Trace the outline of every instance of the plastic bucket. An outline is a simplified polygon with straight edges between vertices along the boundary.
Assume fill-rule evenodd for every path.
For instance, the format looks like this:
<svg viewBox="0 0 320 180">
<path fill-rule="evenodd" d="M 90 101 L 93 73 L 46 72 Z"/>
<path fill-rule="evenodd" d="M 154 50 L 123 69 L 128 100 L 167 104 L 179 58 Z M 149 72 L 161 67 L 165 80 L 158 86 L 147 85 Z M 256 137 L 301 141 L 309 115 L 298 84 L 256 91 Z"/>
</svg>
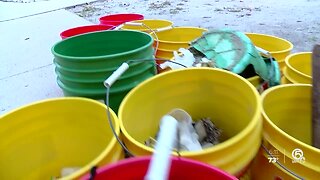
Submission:
<svg viewBox="0 0 320 180">
<path fill-rule="evenodd" d="M 98 100 L 102 102 L 105 102 L 106 98 L 106 89 L 98 89 L 90 90 L 82 88 L 83 89 L 77 89 L 69 87 L 64 84 L 57 77 L 57 82 L 58 86 L 62 89 L 64 96 L 71 97 L 84 97 L 93 99 Z M 118 89 L 110 91 L 109 100 L 109 104 L 112 109 L 116 112 L 117 112 L 119 107 L 122 100 L 131 89 L 139 83 L 137 83 L 133 86 L 129 86 L 126 88 Z"/>
<path fill-rule="evenodd" d="M 189 68 L 166 72 L 149 79 L 140 84 L 131 91 L 122 102 L 119 109 L 119 117 L 125 144 L 133 154 L 138 156 L 145 155 L 149 155 L 153 153 L 153 149 L 144 145 L 144 141 L 155 135 L 158 129 L 161 117 L 170 111 L 175 108 L 181 108 L 187 111 L 194 118 L 211 117 L 216 125 L 223 130 L 227 140 L 213 147 L 196 152 L 180 152 L 181 156 L 208 163 L 239 177 L 244 175 L 250 163 L 255 156 L 260 146 L 261 140 L 262 123 L 260 111 L 261 105 L 259 101 L 259 95 L 255 88 L 245 79 L 235 74 L 224 70 L 209 68 Z M 237 97 L 232 95 L 237 93 Z"/>
<path fill-rule="evenodd" d="M 75 179 L 89 172 L 92 167 L 98 165 L 102 166 L 108 163 L 116 162 L 124 156 L 122 149 L 118 144 L 109 126 L 106 111 L 107 107 L 103 104 L 93 100 L 82 98 L 55 98 L 26 105 L 8 113 L 0 117 L 0 134 L 2 138 L 0 142 L 0 179 L 52 179 L 60 176 L 60 172 L 65 168 L 80 168 L 73 173 L 61 179 Z M 111 116 L 116 132 L 119 136 L 120 130 L 118 120 L 114 112 L 111 109 Z"/>
<path fill-rule="evenodd" d="M 130 67 L 128 71 L 121 75 L 120 80 L 111 87 L 110 92 L 110 106 L 116 113 L 122 99 L 130 89 L 134 87 L 141 82 L 151 77 L 156 74 L 155 62 L 153 57 L 154 51 L 152 46 L 153 42 L 153 38 L 148 34 L 143 32 L 122 30 L 118 31 L 113 31 L 93 32 L 69 38 L 59 42 L 53 46 L 52 51 L 55 57 L 54 62 L 56 66 L 56 70 L 58 77 L 57 82 L 63 91 L 65 96 L 78 96 L 104 100 L 106 94 L 106 90 L 103 85 L 104 80 L 110 76 L 121 64 L 129 60 L 136 60 L 145 59 L 149 61 L 143 61 L 130 63 Z M 126 83 L 122 83 L 125 78 L 127 82 L 131 82 L 130 84 Z"/>
<path fill-rule="evenodd" d="M 281 84 L 292 84 L 292 82 L 288 80 L 285 76 L 286 72 L 285 74 L 286 70 L 286 66 L 283 70 L 284 77 L 283 75 L 281 78 Z"/>
<path fill-rule="evenodd" d="M 108 69 L 100 71 L 96 70 L 79 70 L 67 68 L 60 66 L 54 59 L 54 65 L 56 66 L 55 71 L 58 76 L 63 76 L 67 79 L 72 79 L 73 81 L 86 82 L 92 82 L 103 81 L 113 73 L 116 69 Z M 145 63 L 131 64 L 130 63 L 130 67 L 118 80 L 120 79 L 133 77 L 136 75 L 154 68 L 154 65 L 149 63 L 150 62 L 143 62 Z M 118 81 L 114 82 L 117 83 L 117 82 Z"/>
<path fill-rule="evenodd" d="M 283 76 L 282 75 L 283 84 L 292 84 L 299 83 L 297 82 L 288 75 L 288 69 L 287 71 L 288 67 L 284 67 L 282 70 Z"/>
<path fill-rule="evenodd" d="M 158 48 L 167 50 L 172 51 L 178 50 L 180 48 L 188 48 L 190 42 L 202 36 L 203 32 L 207 31 L 207 29 L 200 28 L 196 27 L 175 27 L 172 29 L 160 32 L 157 32 L 157 36 L 159 41 L 159 45 Z M 155 36 L 153 35 L 155 40 L 156 40 Z"/>
<path fill-rule="evenodd" d="M 114 71 L 103 72 L 99 73 L 100 72 L 90 74 L 88 73 L 83 73 L 79 72 L 75 73 L 60 69 L 56 67 L 55 70 L 56 73 L 59 78 L 63 79 L 68 82 L 72 83 L 76 83 L 75 86 L 82 85 L 90 84 L 94 84 L 96 83 L 103 86 L 104 85 L 100 83 L 103 81 L 113 73 Z M 129 84 L 138 79 L 144 79 L 147 77 L 153 76 L 155 72 L 155 67 L 153 66 L 146 66 L 141 69 L 125 75 L 126 76 L 121 76 L 113 85 L 113 87 L 116 87 L 125 85 Z"/>
<path fill-rule="evenodd" d="M 132 21 L 135 23 L 141 23 L 145 24 L 143 26 L 139 26 L 127 25 L 126 24 L 120 29 L 129 30 L 135 30 L 147 32 L 150 32 L 151 30 L 156 31 L 161 29 L 166 28 L 172 27 L 173 23 L 172 22 L 167 20 L 151 19 L 146 19 L 142 20 Z"/>
<path fill-rule="evenodd" d="M 285 60 L 286 67 L 286 73 L 285 75 L 287 79 L 291 79 L 293 83 L 300 83 L 311 84 L 312 82 L 312 52 L 300 52 L 302 53 L 297 53 L 289 55 Z"/>
<path fill-rule="evenodd" d="M 262 94 L 263 117 L 264 119 L 263 129 L 264 145 L 267 151 L 261 151 L 258 160 L 253 169 L 254 176 L 258 179 L 298 179 L 297 177 L 291 174 L 273 161 L 269 162 L 270 158 L 273 158 L 294 174 L 306 179 L 316 179 L 320 177 L 320 165 L 319 161 L 320 157 L 320 150 L 311 146 L 311 104 L 311 94 L 312 86 L 305 84 L 287 84 L 274 87 L 267 90 Z M 271 155 L 267 154 L 268 151 Z"/>
<path fill-rule="evenodd" d="M 69 29 L 64 31 L 60 33 L 60 37 L 63 39 L 78 35 L 93 32 L 100 31 L 109 30 L 115 27 L 112 25 L 90 25 L 88 26 L 82 26 Z"/>
<path fill-rule="evenodd" d="M 156 57 L 159 58 L 167 59 L 169 60 L 173 58 L 174 56 L 173 51 L 161 49 L 158 49 L 156 53 Z"/>
<path fill-rule="evenodd" d="M 273 57 L 277 60 L 279 64 L 279 68 L 281 69 L 286 66 L 284 61 L 286 57 L 287 56 L 288 56 L 293 48 L 293 44 L 287 40 L 274 36 L 264 34 L 250 33 L 245 33 L 251 40 L 255 46 L 257 46 L 266 50 L 270 52 Z"/>
<path fill-rule="evenodd" d="M 168 179 L 171 180 L 178 180 L 183 179 L 183 180 L 206 179 L 233 180 L 238 179 L 233 176 L 228 174 L 221 170 L 203 163 L 196 161 L 184 158 L 180 158 L 172 157 L 171 160 L 171 167 Z M 151 157 L 138 157 L 136 158 L 132 158 L 120 161 L 111 165 L 105 166 L 98 169 L 94 178 L 95 180 L 116 179 L 126 180 L 139 179 L 143 179 L 148 169 L 148 167 Z M 84 177 L 83 176 L 82 180 L 89 180 L 90 176 L 88 175 Z"/>
<path fill-rule="evenodd" d="M 118 31 L 114 30 L 110 31 L 95 32 L 73 37 L 57 43 L 52 47 L 52 52 L 55 57 L 55 61 L 65 68 L 80 70 L 95 70 L 116 69 L 124 62 L 128 60 L 143 59 L 150 58 L 151 61 L 154 51 L 152 46 L 153 38 L 149 34 L 137 31 L 126 31 L 122 30 Z M 151 64 L 155 62 L 150 61 Z"/>
<path fill-rule="evenodd" d="M 144 16 L 140 14 L 110 14 L 112 15 L 107 15 L 99 18 L 100 24 L 106 25 L 110 25 L 117 26 L 126 22 L 128 22 L 138 20 L 143 20 L 144 18 Z"/>
</svg>

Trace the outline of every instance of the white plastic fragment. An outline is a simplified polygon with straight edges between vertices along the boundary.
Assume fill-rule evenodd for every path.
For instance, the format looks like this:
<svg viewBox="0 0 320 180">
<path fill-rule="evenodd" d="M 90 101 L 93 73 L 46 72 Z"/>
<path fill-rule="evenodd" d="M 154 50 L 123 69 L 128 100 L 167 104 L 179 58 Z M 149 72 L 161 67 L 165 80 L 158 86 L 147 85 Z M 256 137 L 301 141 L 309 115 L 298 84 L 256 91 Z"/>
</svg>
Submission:
<svg viewBox="0 0 320 180">
<path fill-rule="evenodd" d="M 173 52 L 174 56 L 174 61 L 183 65 L 187 67 L 192 67 L 195 61 L 195 59 L 192 53 L 188 50 L 184 48 L 181 48 L 177 51 L 181 52 L 179 53 L 176 51 Z M 186 68 L 182 66 L 171 62 L 167 62 L 160 64 L 160 66 L 163 70 L 164 69 L 168 67 L 172 69 L 175 69 Z"/>
<path fill-rule="evenodd" d="M 179 140 L 180 145 L 188 151 L 197 151 L 202 150 L 202 148 L 200 143 L 198 140 L 198 136 L 194 129 L 192 125 L 192 119 L 190 115 L 185 111 L 181 109 L 175 109 L 168 114 L 175 118 L 178 122 L 178 128 L 180 136 L 180 142 Z"/>
</svg>

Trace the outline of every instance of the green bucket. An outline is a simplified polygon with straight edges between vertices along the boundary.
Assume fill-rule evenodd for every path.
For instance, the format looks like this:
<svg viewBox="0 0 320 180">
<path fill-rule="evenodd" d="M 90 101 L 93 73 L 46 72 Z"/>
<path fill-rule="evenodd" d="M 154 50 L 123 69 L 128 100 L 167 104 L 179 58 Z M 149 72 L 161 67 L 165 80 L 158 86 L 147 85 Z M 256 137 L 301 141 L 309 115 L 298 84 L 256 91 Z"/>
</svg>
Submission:
<svg viewBox="0 0 320 180">
<path fill-rule="evenodd" d="M 55 67 L 56 65 L 55 71 L 58 76 L 62 76 L 66 78 L 67 79 L 72 79 L 73 81 L 80 82 L 95 82 L 99 81 L 99 82 L 103 81 L 113 73 L 116 69 L 106 69 L 101 71 L 95 70 L 86 70 L 88 71 L 82 70 L 77 70 L 66 68 L 60 65 L 54 60 Z M 122 75 L 120 79 L 125 78 L 133 77 L 143 72 L 154 68 L 155 65 L 153 63 L 147 62 L 146 61 L 141 63 L 130 64 L 130 68 Z"/>
<path fill-rule="evenodd" d="M 52 49 L 52 52 L 55 57 L 56 62 L 60 65 L 67 68 L 79 70 L 95 70 L 116 69 L 124 62 L 128 60 L 143 59 L 152 57 L 154 50 L 152 46 L 153 42 L 153 37 L 146 33 L 135 31 L 106 31 L 96 32 L 80 35 L 63 40 L 55 44 Z"/>
<path fill-rule="evenodd" d="M 57 82 L 65 96 L 78 96 L 101 100 L 105 99 L 106 90 L 103 84 L 104 80 L 110 76 L 121 64 L 130 60 L 136 60 L 146 59 L 150 60 L 130 63 L 129 68 L 110 89 L 110 106 L 116 113 L 124 96 L 133 88 L 141 82 L 155 75 L 156 73 L 155 62 L 153 58 L 154 51 L 153 46 L 153 38 L 147 33 L 135 31 L 123 31 L 104 31 L 85 34 L 69 38 L 56 43 L 52 48 L 52 52 L 54 56 L 55 69 L 57 76 Z"/>
</svg>

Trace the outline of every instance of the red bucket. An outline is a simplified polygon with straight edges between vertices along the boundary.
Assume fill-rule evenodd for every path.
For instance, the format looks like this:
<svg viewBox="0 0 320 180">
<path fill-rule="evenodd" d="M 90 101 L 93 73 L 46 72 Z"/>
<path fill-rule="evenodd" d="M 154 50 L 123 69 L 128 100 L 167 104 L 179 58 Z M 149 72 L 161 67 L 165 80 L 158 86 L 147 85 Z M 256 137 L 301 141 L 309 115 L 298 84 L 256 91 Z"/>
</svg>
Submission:
<svg viewBox="0 0 320 180">
<path fill-rule="evenodd" d="M 144 18 L 144 16 L 140 14 L 114 14 L 105 16 L 99 18 L 100 24 L 107 25 L 112 25 L 117 26 L 126 22 L 138 20 L 143 20 Z"/>
<path fill-rule="evenodd" d="M 115 27 L 116 26 L 110 25 L 89 25 L 87 26 L 82 26 L 69 29 L 64 31 L 60 33 L 61 38 L 63 39 L 74 36 L 82 34 L 91 32 L 100 31 L 109 30 Z"/>
<path fill-rule="evenodd" d="M 170 171 L 169 176 L 169 180 L 178 180 L 183 179 L 183 180 L 206 179 L 232 180 L 236 180 L 237 178 L 221 170 L 206 164 L 197 161 L 184 158 L 172 157 L 172 162 Z M 100 168 L 96 171 L 96 175 L 94 176 L 94 180 L 116 179 L 127 180 L 143 180 L 145 175 L 146 175 L 151 157 L 147 157 L 129 158 L 107 166 Z M 87 175 L 82 178 L 82 180 L 89 180 L 91 175 Z"/>
</svg>

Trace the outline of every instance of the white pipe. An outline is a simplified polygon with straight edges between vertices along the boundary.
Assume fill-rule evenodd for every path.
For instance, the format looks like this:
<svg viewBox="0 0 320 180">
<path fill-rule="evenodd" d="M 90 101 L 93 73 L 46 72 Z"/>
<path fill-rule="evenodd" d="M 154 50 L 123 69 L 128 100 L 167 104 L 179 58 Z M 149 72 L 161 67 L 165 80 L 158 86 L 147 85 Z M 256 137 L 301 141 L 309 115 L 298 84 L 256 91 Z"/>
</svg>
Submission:
<svg viewBox="0 0 320 180">
<path fill-rule="evenodd" d="M 170 171 L 171 163 L 170 154 L 175 142 L 176 142 L 177 130 L 178 123 L 176 119 L 169 115 L 165 115 L 161 120 L 160 130 L 156 145 L 155 146 L 155 150 L 151 159 L 146 176 L 145 175 L 144 180 L 167 180 Z"/>
</svg>

